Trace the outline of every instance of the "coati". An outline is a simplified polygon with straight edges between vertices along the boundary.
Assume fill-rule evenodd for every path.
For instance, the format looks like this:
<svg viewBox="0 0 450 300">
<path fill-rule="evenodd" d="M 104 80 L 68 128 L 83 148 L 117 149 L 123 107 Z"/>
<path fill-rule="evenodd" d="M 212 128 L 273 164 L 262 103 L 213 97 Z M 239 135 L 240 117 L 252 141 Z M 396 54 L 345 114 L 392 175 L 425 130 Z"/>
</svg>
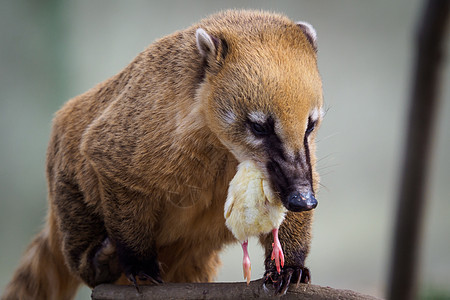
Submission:
<svg viewBox="0 0 450 300">
<path fill-rule="evenodd" d="M 315 134 L 322 117 L 322 83 L 317 67 L 316 31 L 307 23 L 295 23 L 282 15 L 256 11 L 231 10 L 213 15 L 184 30 L 176 32 L 153 43 L 118 74 L 68 102 L 56 113 L 47 153 L 47 169 L 49 209 L 45 227 L 31 243 L 3 295 L 2 299 L 69 299 L 73 297 L 79 284 L 84 283 L 91 287 L 107 282 L 117 282 L 126 277 L 132 282 L 205 282 L 213 280 L 220 262 L 217 254 L 225 245 L 236 241 L 226 226 L 223 214 L 228 185 L 236 172 L 237 163 L 252 160 L 269 181 L 271 187 L 289 211 L 279 230 L 279 236 L 285 256 L 285 264 L 279 275 L 270 259 L 272 235 L 261 236 L 260 240 L 265 249 L 265 283 L 274 282 L 278 291 L 286 289 L 290 282 L 309 282 L 310 274 L 304 263 L 310 247 L 312 211 L 319 180 L 315 168 Z"/>
</svg>

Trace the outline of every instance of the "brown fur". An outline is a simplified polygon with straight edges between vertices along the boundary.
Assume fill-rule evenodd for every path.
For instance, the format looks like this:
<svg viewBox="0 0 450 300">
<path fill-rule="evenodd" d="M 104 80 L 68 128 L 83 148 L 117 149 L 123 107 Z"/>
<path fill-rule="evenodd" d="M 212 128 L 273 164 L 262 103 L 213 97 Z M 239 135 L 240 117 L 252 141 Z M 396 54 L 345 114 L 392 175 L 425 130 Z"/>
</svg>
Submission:
<svg viewBox="0 0 450 300">
<path fill-rule="evenodd" d="M 248 112 L 256 110 L 273 113 L 281 127 L 282 141 L 287 154 L 304 150 L 303 137 L 310 108 L 322 106 L 321 83 L 317 70 L 314 48 L 299 28 L 286 17 L 262 12 L 230 11 L 210 17 L 183 31 L 177 32 L 153 43 L 120 73 L 70 101 L 56 114 L 47 157 L 47 170 L 49 194 L 49 215 L 47 225 L 31 244 L 4 295 L 3 299 L 70 299 L 81 280 L 90 286 L 105 282 L 116 281 L 122 274 L 123 261 L 131 261 L 153 268 L 152 261 L 158 259 L 162 280 L 169 282 L 203 282 L 213 280 L 219 265 L 218 253 L 224 245 L 235 240 L 224 224 L 223 210 L 229 182 L 236 172 L 237 159 L 252 158 L 264 169 L 269 154 L 246 142 L 242 124 Z M 287 266 L 302 266 L 309 249 L 312 212 L 289 213 L 280 230 L 280 239 L 284 250 Z M 196 45 L 195 30 L 200 27 L 215 38 L 216 49 L 202 57 Z M 109 256 L 106 265 L 98 266 L 107 236 L 117 251 Z M 314 189 L 317 189 L 318 177 L 314 170 L 314 136 L 310 145 Z M 271 250 L 271 236 L 260 238 L 269 257 Z M 237 118 L 232 125 L 227 121 L 224 112 L 233 112 Z M 267 258 L 266 269 L 274 268 Z"/>
<path fill-rule="evenodd" d="M 71 299 L 75 293 L 80 283 L 78 279 L 71 275 L 64 263 L 64 258 L 60 248 L 59 233 L 55 226 L 55 220 L 50 217 L 47 222 L 47 226 L 37 235 L 28 247 L 23 257 L 20 265 L 17 269 L 10 283 L 3 292 L 2 299 L 37 299 L 60 300 Z"/>
</svg>

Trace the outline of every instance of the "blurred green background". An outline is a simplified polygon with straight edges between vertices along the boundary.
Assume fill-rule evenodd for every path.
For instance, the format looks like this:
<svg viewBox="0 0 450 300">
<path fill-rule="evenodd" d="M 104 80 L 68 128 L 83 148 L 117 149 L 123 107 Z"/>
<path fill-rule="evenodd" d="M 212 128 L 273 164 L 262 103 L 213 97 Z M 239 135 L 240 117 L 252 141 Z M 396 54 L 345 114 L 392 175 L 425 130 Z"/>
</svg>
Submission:
<svg viewBox="0 0 450 300">
<path fill-rule="evenodd" d="M 306 263 L 312 271 L 313 284 L 349 289 L 383 297 L 388 273 L 388 261 L 395 213 L 399 168 L 401 164 L 413 53 L 412 33 L 422 6 L 419 0 L 339 1 L 114 1 L 45 1 L 7 0 L 0 2 L 0 291 L 4 288 L 31 238 L 42 226 L 46 211 L 45 153 L 53 114 L 64 102 L 118 72 L 152 41 L 176 30 L 185 28 L 211 13 L 228 8 L 252 8 L 281 12 L 293 19 L 311 22 L 318 32 L 319 54 L 319 68 L 323 78 L 325 101 L 328 110 L 318 138 L 319 171 L 322 175 L 322 187 L 319 193 L 319 205 L 316 210 L 312 248 Z M 444 85 L 434 145 L 431 176 L 427 197 L 426 225 L 424 233 L 420 278 L 422 293 L 450 298 L 450 130 L 450 71 L 448 65 L 444 69 Z M 225 250 L 222 257 L 224 264 L 216 281 L 242 281 L 241 248 L 237 245 Z M 250 246 L 254 279 L 263 275 L 262 249 L 253 239 Z M 89 298 L 89 289 L 83 288 L 78 295 L 79 300 Z M 447 42 L 447 59 L 450 48 Z"/>
</svg>

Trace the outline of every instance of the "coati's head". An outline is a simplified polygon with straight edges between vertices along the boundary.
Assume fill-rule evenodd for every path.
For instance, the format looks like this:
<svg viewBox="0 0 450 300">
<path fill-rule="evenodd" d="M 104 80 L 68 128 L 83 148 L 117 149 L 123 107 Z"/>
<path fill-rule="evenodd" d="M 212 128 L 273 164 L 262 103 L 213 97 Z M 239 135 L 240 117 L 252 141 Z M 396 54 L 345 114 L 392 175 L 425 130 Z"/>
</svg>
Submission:
<svg viewBox="0 0 450 300">
<path fill-rule="evenodd" d="M 288 210 L 295 211 L 309 210 L 316 207 L 315 191 L 318 184 L 318 176 L 315 170 L 315 141 L 316 131 L 322 117 L 322 82 L 317 68 L 316 53 L 316 34 L 314 28 L 306 23 L 295 23 L 283 16 L 256 12 L 227 12 L 204 21 L 196 31 L 196 40 L 199 54 L 203 60 L 205 72 L 203 80 L 198 92 L 198 98 L 202 105 L 207 123 L 211 130 L 234 155 L 238 161 L 253 160 L 269 180 L 272 188 L 280 197 L 281 201 Z"/>
</svg>

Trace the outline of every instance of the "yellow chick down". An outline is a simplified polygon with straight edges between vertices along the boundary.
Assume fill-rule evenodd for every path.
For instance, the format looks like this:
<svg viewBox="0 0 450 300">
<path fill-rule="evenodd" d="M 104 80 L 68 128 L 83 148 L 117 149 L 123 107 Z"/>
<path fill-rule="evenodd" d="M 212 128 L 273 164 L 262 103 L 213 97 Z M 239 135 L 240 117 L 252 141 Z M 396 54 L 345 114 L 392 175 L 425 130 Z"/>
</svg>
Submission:
<svg viewBox="0 0 450 300">
<path fill-rule="evenodd" d="M 274 238 L 272 257 L 276 264 L 278 273 L 284 264 L 284 257 L 278 237 L 278 229 L 284 219 L 286 213 L 286 209 L 275 195 L 263 175 L 252 161 L 245 161 L 240 163 L 236 174 L 230 183 L 224 210 L 224 214 L 226 221 L 226 225 L 236 238 L 241 244 L 244 252 L 243 265 L 244 277 L 249 285 L 251 274 L 251 264 L 247 249 L 249 236 L 257 236 L 272 231 Z"/>
<path fill-rule="evenodd" d="M 273 228 L 278 228 L 284 219 L 286 210 L 279 199 L 275 195 L 263 175 L 252 161 L 245 161 L 240 163 L 236 174 L 229 184 L 228 194 L 225 206 L 225 213 L 226 225 L 236 238 L 241 242 L 245 241 L 251 236 L 258 236 L 261 234 L 271 232 Z"/>
</svg>

